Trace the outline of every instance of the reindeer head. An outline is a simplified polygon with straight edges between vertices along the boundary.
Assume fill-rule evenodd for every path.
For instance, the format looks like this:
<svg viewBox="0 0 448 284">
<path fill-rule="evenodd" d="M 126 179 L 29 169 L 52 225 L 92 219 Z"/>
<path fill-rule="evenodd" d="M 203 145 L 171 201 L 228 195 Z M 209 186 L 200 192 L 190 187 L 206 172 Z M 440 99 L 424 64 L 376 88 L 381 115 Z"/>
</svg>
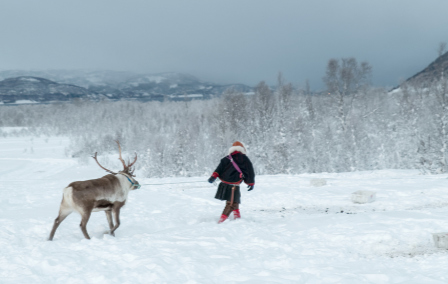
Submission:
<svg viewBox="0 0 448 284">
<path fill-rule="evenodd" d="M 133 189 L 137 189 L 141 187 L 140 186 L 138 182 L 132 177 L 135 177 L 134 172 L 135 168 L 132 167 L 135 163 L 137 160 L 137 154 L 135 154 L 135 158 L 133 162 L 128 161 L 128 163 L 125 162 L 122 157 L 121 150 L 121 146 L 118 140 L 114 141 L 117 143 L 119 151 L 119 157 L 118 159 L 122 162 L 123 166 L 123 170 L 120 171 L 116 173 L 108 169 L 107 169 L 100 164 L 97 159 L 97 152 L 95 152 L 94 156 L 92 156 L 99 166 L 106 171 L 114 175 L 118 174 L 122 174 L 127 177 L 133 186 Z"/>
</svg>

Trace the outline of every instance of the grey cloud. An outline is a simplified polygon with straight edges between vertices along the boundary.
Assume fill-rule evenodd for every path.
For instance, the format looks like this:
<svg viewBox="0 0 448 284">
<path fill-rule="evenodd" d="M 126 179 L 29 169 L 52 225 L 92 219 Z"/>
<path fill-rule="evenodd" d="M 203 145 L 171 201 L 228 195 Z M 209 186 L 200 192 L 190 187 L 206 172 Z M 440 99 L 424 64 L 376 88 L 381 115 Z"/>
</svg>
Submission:
<svg viewBox="0 0 448 284">
<path fill-rule="evenodd" d="M 74 2 L 42 0 L 38 1 L 25 1 L 2 1 L 0 8 L 1 41 L 0 50 L 0 69 L 105 69 L 152 73 L 173 71 L 190 73 L 206 80 L 222 83 L 242 83 L 254 85 L 262 79 L 274 84 L 278 71 L 282 72 L 288 81 L 301 85 L 309 78 L 312 88 L 321 88 L 326 64 L 329 58 L 355 57 L 360 61 L 368 61 L 373 67 L 373 84 L 391 86 L 421 70 L 437 57 L 436 49 L 439 42 L 448 40 L 448 1 L 442 0 L 418 1 L 361 1 L 357 0 L 287 1 L 234 0 L 226 1 L 136 1 L 91 1 L 81 0 Z"/>
</svg>

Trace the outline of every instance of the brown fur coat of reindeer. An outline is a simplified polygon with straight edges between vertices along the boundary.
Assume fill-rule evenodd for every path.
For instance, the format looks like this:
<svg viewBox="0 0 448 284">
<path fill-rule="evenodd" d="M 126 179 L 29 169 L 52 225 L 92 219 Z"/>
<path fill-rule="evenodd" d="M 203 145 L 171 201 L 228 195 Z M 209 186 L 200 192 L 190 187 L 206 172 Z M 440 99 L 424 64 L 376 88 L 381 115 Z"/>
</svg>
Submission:
<svg viewBox="0 0 448 284">
<path fill-rule="evenodd" d="M 137 160 L 137 155 L 132 163 L 126 164 L 121 155 L 121 146 L 117 140 L 119 152 L 119 159 L 123 165 L 123 170 L 116 173 L 109 170 L 100 165 L 97 159 L 97 152 L 93 157 L 100 167 L 110 173 L 101 178 L 83 181 L 76 181 L 69 184 L 63 191 L 63 198 L 60 207 L 58 216 L 55 220 L 50 234 L 48 240 L 52 240 L 57 229 L 61 222 L 70 214 L 74 211 L 78 212 L 82 217 L 80 225 L 83 234 L 86 239 L 91 239 L 85 228 L 92 212 L 105 211 L 109 226 L 111 235 L 114 236 L 114 232 L 120 226 L 120 220 L 119 218 L 120 210 L 125 204 L 129 191 L 140 188 L 140 184 L 134 179 L 135 175 L 133 174 L 134 170 L 132 167 Z M 112 213 L 114 216 L 115 226 L 112 218 Z"/>
</svg>

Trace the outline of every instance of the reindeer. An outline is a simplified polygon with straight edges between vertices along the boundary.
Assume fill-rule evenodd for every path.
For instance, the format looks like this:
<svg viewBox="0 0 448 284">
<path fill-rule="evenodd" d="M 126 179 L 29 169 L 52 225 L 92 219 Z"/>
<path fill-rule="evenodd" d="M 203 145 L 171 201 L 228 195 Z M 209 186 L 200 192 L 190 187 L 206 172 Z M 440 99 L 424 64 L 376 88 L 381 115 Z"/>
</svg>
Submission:
<svg viewBox="0 0 448 284">
<path fill-rule="evenodd" d="M 121 209 L 125 204 L 129 191 L 140 188 L 140 184 L 133 177 L 135 178 L 133 166 L 137 160 L 137 153 L 133 162 L 126 164 L 121 155 L 121 147 L 119 141 L 114 141 L 118 144 L 119 154 L 119 159 L 123 165 L 123 170 L 116 173 L 101 166 L 97 159 L 97 151 L 92 157 L 100 167 L 111 174 L 106 175 L 101 178 L 83 181 L 76 181 L 69 184 L 63 191 L 63 198 L 60 207 L 58 216 L 55 220 L 50 234 L 48 240 L 52 240 L 57 229 L 61 222 L 70 214 L 76 210 L 82 217 L 80 225 L 83 234 L 86 239 L 90 239 L 88 232 L 87 234 L 86 226 L 92 212 L 105 211 L 109 226 L 111 235 L 115 237 L 114 233 L 120 224 L 119 214 Z M 115 220 L 115 227 L 112 218 L 112 212 Z"/>
</svg>

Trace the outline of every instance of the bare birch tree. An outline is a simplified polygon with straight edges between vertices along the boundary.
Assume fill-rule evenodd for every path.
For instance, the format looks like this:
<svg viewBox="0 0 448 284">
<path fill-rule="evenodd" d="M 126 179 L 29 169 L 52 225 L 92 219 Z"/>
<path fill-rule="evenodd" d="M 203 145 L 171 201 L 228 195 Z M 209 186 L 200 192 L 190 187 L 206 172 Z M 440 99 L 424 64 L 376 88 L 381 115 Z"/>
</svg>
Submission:
<svg viewBox="0 0 448 284">
<path fill-rule="evenodd" d="M 327 87 L 328 94 L 336 98 L 337 101 L 338 115 L 343 131 L 347 130 L 347 117 L 352 109 L 353 107 L 353 103 L 356 93 L 358 92 L 368 84 L 371 74 L 372 67 L 366 62 L 359 64 L 355 58 L 342 58 L 340 61 L 336 59 L 330 59 L 327 64 L 326 75 L 323 80 Z"/>
</svg>

